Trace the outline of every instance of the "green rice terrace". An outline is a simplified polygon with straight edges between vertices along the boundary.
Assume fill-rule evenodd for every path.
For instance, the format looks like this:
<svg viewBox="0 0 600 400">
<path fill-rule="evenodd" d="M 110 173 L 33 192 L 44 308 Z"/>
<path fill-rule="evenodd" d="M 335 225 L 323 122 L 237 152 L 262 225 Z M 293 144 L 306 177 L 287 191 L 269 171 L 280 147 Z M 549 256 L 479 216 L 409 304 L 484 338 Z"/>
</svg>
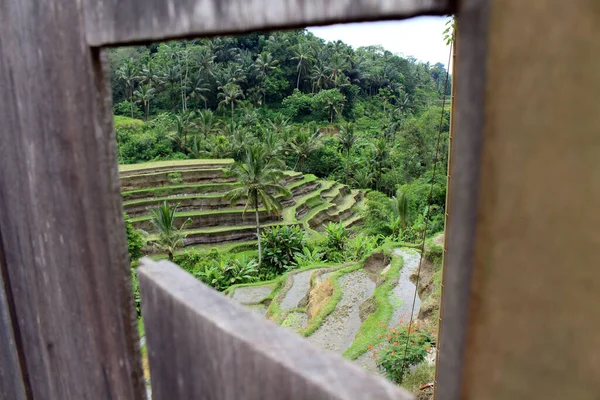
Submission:
<svg viewBox="0 0 600 400">
<path fill-rule="evenodd" d="M 179 226 L 189 219 L 184 229 L 184 246 L 208 245 L 250 241 L 256 238 L 255 222 L 251 213 L 244 213 L 245 202 L 241 202 L 233 206 L 222 196 L 234 187 L 236 179 L 226 177 L 226 170 L 234 161 L 230 159 L 214 160 L 192 160 L 159 162 L 119 166 L 124 210 L 129 216 L 134 227 L 148 233 L 147 253 L 154 253 L 152 242 L 156 238 L 148 210 L 165 202 L 178 206 L 174 225 Z M 258 210 L 262 227 L 277 225 L 300 225 L 308 232 L 322 231 L 329 222 L 341 222 L 348 228 L 361 223 L 360 211 L 365 191 L 351 190 L 346 186 L 332 181 L 319 180 L 315 176 L 286 170 L 282 184 L 291 192 L 291 196 L 278 198 L 283 207 L 280 215 L 269 213 L 264 209 Z"/>
<path fill-rule="evenodd" d="M 247 170 L 254 160 L 236 164 L 230 159 L 155 162 L 120 166 L 120 174 L 124 210 L 127 215 L 128 244 L 133 261 L 143 253 L 154 258 L 164 258 L 165 226 L 159 220 L 167 215 L 167 232 L 180 238 L 168 255 L 174 262 L 199 279 L 243 306 L 304 337 L 318 347 L 340 354 L 368 370 L 397 382 L 414 391 L 431 381 L 434 369 L 435 323 L 437 319 L 441 273 L 442 235 L 428 240 L 417 291 L 414 282 L 420 259 L 416 242 L 401 242 L 403 238 L 415 237 L 414 231 L 421 229 L 418 218 L 414 226 L 388 235 L 369 233 L 375 215 L 394 216 L 392 202 L 401 202 L 401 195 L 387 201 L 375 192 L 351 189 L 340 183 L 293 171 L 278 171 L 276 186 L 266 185 L 277 204 L 277 208 L 263 206 L 269 199 L 246 205 L 250 194 L 237 199 L 228 195 L 244 185 L 232 171 L 243 166 Z M 414 311 L 415 322 L 411 331 L 411 343 L 406 361 L 400 359 L 407 334 L 406 322 Z M 403 216 L 395 219 L 392 227 L 401 227 Z M 260 241 L 257 241 L 257 220 L 260 227 Z M 132 253 L 132 244 L 139 246 L 136 254 Z M 140 312 L 139 295 L 136 291 L 137 308 Z M 268 162 L 260 165 L 268 171 Z M 138 286 L 134 275 L 134 290 Z"/>
</svg>

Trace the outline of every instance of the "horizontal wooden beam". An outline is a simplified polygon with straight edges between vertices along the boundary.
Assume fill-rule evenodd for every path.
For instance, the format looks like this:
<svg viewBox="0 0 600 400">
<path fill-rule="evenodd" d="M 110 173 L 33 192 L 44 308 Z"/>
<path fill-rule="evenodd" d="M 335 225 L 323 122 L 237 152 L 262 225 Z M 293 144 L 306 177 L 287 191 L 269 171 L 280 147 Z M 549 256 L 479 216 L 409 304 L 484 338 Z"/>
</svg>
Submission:
<svg viewBox="0 0 600 400">
<path fill-rule="evenodd" d="M 419 15 L 441 15 L 455 12 L 456 0 L 245 0 L 84 0 L 85 22 L 88 43 L 93 46 L 127 44 L 125 43 L 154 41 L 182 37 L 237 33 L 249 31 L 289 27 L 300 27 L 341 22 L 353 22 L 374 20 L 407 18 Z"/>
<path fill-rule="evenodd" d="M 278 399 L 413 399 L 412 395 L 382 378 L 369 373 L 332 352 L 318 349 L 301 337 L 276 325 L 257 314 L 237 304 L 204 284 L 174 264 L 167 261 L 154 262 L 146 258 L 139 269 L 142 303 L 150 366 L 153 399 L 245 399 L 249 400 Z"/>
</svg>

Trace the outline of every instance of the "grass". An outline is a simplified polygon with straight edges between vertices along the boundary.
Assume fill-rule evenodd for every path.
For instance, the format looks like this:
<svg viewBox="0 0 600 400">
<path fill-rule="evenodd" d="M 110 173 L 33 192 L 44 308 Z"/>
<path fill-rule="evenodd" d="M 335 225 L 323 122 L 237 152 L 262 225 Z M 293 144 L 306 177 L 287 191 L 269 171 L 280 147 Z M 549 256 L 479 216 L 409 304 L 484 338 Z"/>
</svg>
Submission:
<svg viewBox="0 0 600 400">
<path fill-rule="evenodd" d="M 174 194 L 179 190 L 196 190 L 196 193 L 224 193 L 234 187 L 235 182 L 225 182 L 221 183 L 208 183 L 183 185 L 163 186 L 155 187 L 132 190 L 124 191 L 121 193 L 124 200 L 133 197 L 138 194 L 148 194 L 148 197 L 157 197 L 166 196 Z"/>
<path fill-rule="evenodd" d="M 181 254 L 190 251 L 209 252 L 213 249 L 215 249 L 221 253 L 240 253 L 248 251 L 256 251 L 257 245 L 256 239 L 255 241 L 233 242 L 222 244 L 214 244 L 204 245 L 190 246 L 180 249 L 175 252 L 176 255 Z M 157 253 L 150 256 L 153 260 L 167 259 L 168 257 L 166 253 Z"/>
<path fill-rule="evenodd" d="M 233 163 L 234 159 L 195 159 L 193 160 L 180 160 L 158 161 L 134 164 L 119 165 L 119 172 L 133 171 L 158 168 L 203 165 L 229 165 Z M 132 121 L 129 117 L 128 120 Z"/>
<path fill-rule="evenodd" d="M 417 365 L 415 369 L 410 371 L 404 378 L 402 382 L 402 387 L 411 392 L 415 394 L 419 394 L 419 388 L 425 385 L 434 381 L 435 373 L 435 365 L 431 365 L 426 362 Z"/>
<path fill-rule="evenodd" d="M 130 117 L 114 115 L 114 123 L 115 127 L 140 127 L 144 125 L 144 123 L 142 120 L 130 118 Z"/>
<path fill-rule="evenodd" d="M 147 178 L 155 176 L 162 176 L 166 175 L 169 180 L 172 178 L 168 175 L 174 174 L 178 174 L 172 177 L 175 179 L 183 179 L 181 174 L 185 173 L 194 174 L 205 174 L 204 178 L 224 178 L 223 174 L 228 170 L 224 168 L 208 168 L 204 169 L 199 169 L 173 170 L 175 171 L 167 170 L 145 172 L 142 170 L 132 170 L 139 173 L 128 175 L 121 177 L 121 181 L 136 178 Z M 205 176 L 212 173 L 216 174 L 220 173 L 222 175 L 216 176 Z"/>
<path fill-rule="evenodd" d="M 228 208 L 226 209 L 208 210 L 198 211 L 194 211 L 180 212 L 175 214 L 175 218 L 196 217 L 204 216 L 209 215 L 217 215 L 240 214 L 244 214 L 244 208 Z M 148 215 L 134 218 L 130 218 L 133 223 L 149 221 L 153 218 L 152 217 Z M 252 222 L 254 215 L 254 209 L 245 212 L 248 219 Z M 264 212 L 267 211 L 263 208 L 259 208 L 258 212 Z"/>
<path fill-rule="evenodd" d="M 354 360 L 367 351 L 370 345 L 374 345 L 380 341 L 380 337 L 386 333 L 388 324 L 394 310 L 394 306 L 390 300 L 390 294 L 395 286 L 403 264 L 403 257 L 391 253 L 391 265 L 386 274 L 385 279 L 381 284 L 377 286 L 371 298 L 374 302 L 375 306 L 375 311 L 368 315 L 359 329 L 351 346 L 344 352 L 343 356 L 352 360 Z M 389 248 L 386 244 L 387 251 L 389 252 Z"/>
</svg>

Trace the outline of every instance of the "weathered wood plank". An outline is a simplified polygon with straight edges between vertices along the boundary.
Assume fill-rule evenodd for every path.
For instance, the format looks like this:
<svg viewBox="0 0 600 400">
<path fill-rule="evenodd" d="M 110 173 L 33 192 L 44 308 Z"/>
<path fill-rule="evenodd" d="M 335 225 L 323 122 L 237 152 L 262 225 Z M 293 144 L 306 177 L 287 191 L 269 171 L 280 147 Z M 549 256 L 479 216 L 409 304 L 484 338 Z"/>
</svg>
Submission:
<svg viewBox="0 0 600 400">
<path fill-rule="evenodd" d="M 99 53 L 90 51 L 84 37 L 82 8 L 77 0 L 0 0 L 0 131 L 0 233 L 17 321 L 33 399 L 137 399 L 144 395 L 130 287 L 130 280 L 120 199 L 114 135 L 111 128 L 107 77 L 100 68 Z"/>
<path fill-rule="evenodd" d="M 489 14 L 489 0 L 465 0 L 461 4 L 458 20 L 456 77 L 453 125 L 449 169 L 449 179 L 447 212 L 448 216 L 446 228 L 442 295 L 435 392 L 436 400 L 459 400 L 462 381 L 462 373 L 466 348 L 466 336 L 471 290 L 471 279 L 474 262 L 473 254 L 476 231 L 481 155 L 484 125 L 484 112 L 486 81 L 487 34 Z"/>
<path fill-rule="evenodd" d="M 600 392 L 600 311 L 600 264 L 598 253 L 600 242 L 600 213 L 596 212 L 600 201 L 600 114 L 598 104 L 600 89 L 600 2 L 585 0 L 530 2 L 518 0 L 494 0 L 490 15 L 485 102 L 485 117 L 474 268 L 465 369 L 463 376 L 463 399 L 598 399 Z"/>
<path fill-rule="evenodd" d="M 177 266 L 167 261 L 154 262 L 146 258 L 139 269 L 140 284 L 154 399 L 238 399 L 255 400 L 278 399 L 411 399 L 411 395 L 388 381 L 364 371 L 335 354 L 315 348 L 307 341 L 233 302 L 204 284 Z"/>
<path fill-rule="evenodd" d="M 160 40 L 185 36 L 225 34 L 255 30 L 314 25 L 331 23 L 404 18 L 426 14 L 436 15 L 449 14 L 455 11 L 456 0 L 246 0 L 84 0 L 86 29 L 88 43 L 93 46 L 112 45 L 134 42 Z"/>
<path fill-rule="evenodd" d="M 0 239 L 0 399 L 23 400 L 27 399 L 26 390 L 27 384 L 23 381 L 23 377 L 14 333 L 13 332 L 14 328 L 7 293 L 9 286 L 5 281 L 4 276 L 6 272 L 4 257 L 2 246 L 2 242 Z"/>
<path fill-rule="evenodd" d="M 464 322 L 464 313 L 452 314 L 445 311 L 453 307 L 447 300 L 465 298 L 464 284 L 444 287 L 442 331 L 438 398 L 446 400 L 444 388 L 453 387 L 453 399 L 501 400 L 516 399 L 596 399 L 600 392 L 599 322 L 600 272 L 597 249 L 600 244 L 600 215 L 594 206 L 600 203 L 600 114 L 598 108 L 600 49 L 600 8 L 597 2 L 587 0 L 531 2 L 516 0 L 494 0 L 490 8 L 485 62 L 475 59 L 482 50 L 482 43 L 473 36 L 477 15 L 466 18 L 461 8 L 460 20 L 459 73 L 457 90 L 460 121 L 455 133 L 455 144 L 463 134 L 472 135 L 473 125 L 465 125 L 465 117 L 484 132 L 469 140 L 482 140 L 480 161 L 473 160 L 471 169 L 479 171 L 478 190 L 462 200 L 477 213 L 475 230 L 470 216 L 463 224 L 450 214 L 448 258 L 456 268 L 461 255 L 453 251 L 460 248 L 468 252 L 462 259 L 463 267 L 473 266 L 471 276 L 452 277 L 448 282 L 470 282 L 467 335 L 455 326 Z M 452 371 L 445 355 L 461 352 L 463 361 Z M 452 187 L 450 210 L 457 210 L 461 195 Z M 464 337 L 457 349 L 448 348 L 457 332 Z M 463 235 L 472 231 L 471 244 L 458 244 L 463 240 L 455 224 Z M 446 277 L 460 270 L 447 265 Z M 480 83 L 483 66 L 485 70 L 485 86 Z M 468 65 L 480 65 L 469 74 Z M 453 288 L 460 288 L 461 294 L 452 294 Z M 447 381 L 451 373 L 456 375 L 452 383 Z M 458 158 L 464 156 L 455 148 Z"/>
</svg>

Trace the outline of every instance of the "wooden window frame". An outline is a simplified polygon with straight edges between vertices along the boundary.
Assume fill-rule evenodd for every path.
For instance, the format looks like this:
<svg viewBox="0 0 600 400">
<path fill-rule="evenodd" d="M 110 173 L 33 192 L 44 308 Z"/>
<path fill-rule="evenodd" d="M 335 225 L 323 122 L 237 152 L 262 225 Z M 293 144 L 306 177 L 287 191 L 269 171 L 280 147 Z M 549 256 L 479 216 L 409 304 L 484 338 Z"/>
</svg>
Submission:
<svg viewBox="0 0 600 400">
<path fill-rule="evenodd" d="M 460 28 L 457 46 L 462 50 L 457 65 L 457 75 L 470 78 L 457 81 L 456 91 L 455 133 L 451 140 L 448 216 L 442 307 L 441 324 L 437 374 L 437 399 L 455 400 L 460 397 L 472 268 L 482 143 L 488 12 L 488 0 L 375 0 L 326 1 L 322 0 L 155 0 L 105 0 L 47 0 L 34 7 L 36 0 L 0 1 L 0 36 L 7 39 L 0 40 L 0 85 L 7 96 L 0 104 L 0 118 L 6 123 L 5 143 L 0 143 L 0 199 L 6 207 L 0 213 L 0 327 L 0 355 L 9 362 L 0 371 L 0 393 L 12 398 L 82 398 L 91 397 L 141 398 L 143 385 L 132 311 L 129 270 L 121 210 L 108 68 L 103 47 L 181 38 L 216 35 L 334 23 L 400 19 L 423 15 L 457 14 Z M 41 88 L 46 98 L 34 99 L 26 73 L 47 80 Z M 48 54 L 50 44 L 65 47 L 52 55 Z M 53 91 L 49 84 L 62 84 L 62 92 Z"/>
</svg>

